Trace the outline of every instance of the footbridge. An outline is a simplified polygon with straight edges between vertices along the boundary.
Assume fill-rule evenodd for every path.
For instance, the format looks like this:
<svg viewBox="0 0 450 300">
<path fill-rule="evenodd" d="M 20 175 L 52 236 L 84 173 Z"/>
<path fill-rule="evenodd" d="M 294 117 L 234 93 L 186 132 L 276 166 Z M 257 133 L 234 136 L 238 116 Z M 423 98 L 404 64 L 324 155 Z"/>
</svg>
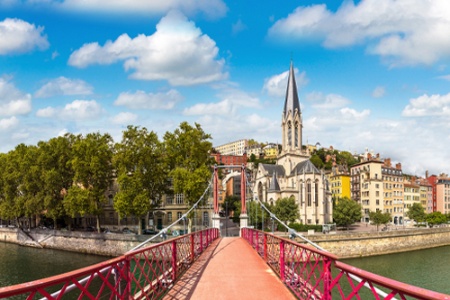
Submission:
<svg viewBox="0 0 450 300">
<path fill-rule="evenodd" d="M 210 228 L 176 237 L 156 244 L 148 245 L 156 236 L 149 239 L 123 255 L 91 266 L 63 274 L 26 283 L 0 288 L 0 299 L 199 299 L 341 299 L 450 299 L 448 295 L 416 287 L 359 269 L 341 262 L 337 256 L 320 247 L 286 226 L 291 239 L 254 229 L 246 225 L 248 218 L 245 213 L 245 200 L 243 202 L 240 232 L 240 237 L 221 237 L 219 228 Z M 169 230 L 171 226 L 185 219 L 206 195 L 207 190 L 186 214 L 164 230 Z M 214 187 L 213 193 L 216 199 L 217 183 L 213 178 L 209 185 Z M 267 210 L 271 217 L 279 222 L 278 218 Z M 218 206 L 215 201 L 214 208 L 218 214 Z M 266 209 L 262 202 L 261 208 Z"/>
</svg>

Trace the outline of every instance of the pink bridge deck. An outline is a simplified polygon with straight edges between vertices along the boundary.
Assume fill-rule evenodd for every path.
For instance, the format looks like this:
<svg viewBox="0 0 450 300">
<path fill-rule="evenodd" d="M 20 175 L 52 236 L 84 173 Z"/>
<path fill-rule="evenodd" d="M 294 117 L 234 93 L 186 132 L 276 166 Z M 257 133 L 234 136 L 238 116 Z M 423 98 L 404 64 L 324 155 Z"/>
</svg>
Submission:
<svg viewBox="0 0 450 300">
<path fill-rule="evenodd" d="M 216 239 L 208 248 L 176 283 L 164 299 L 211 299 L 216 300 L 227 299 L 296 299 L 266 263 L 262 260 L 245 240 L 241 238 L 229 238 Z"/>
</svg>

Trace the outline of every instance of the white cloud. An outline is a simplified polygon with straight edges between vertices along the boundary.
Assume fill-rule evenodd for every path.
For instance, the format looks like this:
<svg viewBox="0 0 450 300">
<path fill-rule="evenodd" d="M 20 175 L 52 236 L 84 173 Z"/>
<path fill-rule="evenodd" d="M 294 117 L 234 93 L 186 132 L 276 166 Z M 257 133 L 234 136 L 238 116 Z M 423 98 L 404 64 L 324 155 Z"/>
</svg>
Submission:
<svg viewBox="0 0 450 300">
<path fill-rule="evenodd" d="M 257 109 L 261 108 L 260 100 L 244 92 L 237 90 L 228 90 L 222 95 L 218 96 L 223 99 L 219 102 L 211 103 L 199 103 L 187 108 L 183 112 L 183 114 L 188 116 L 197 115 L 217 115 L 234 116 L 238 114 L 242 110 L 246 108 L 252 108 Z"/>
<path fill-rule="evenodd" d="M 23 93 L 15 87 L 12 83 L 8 82 L 5 78 L 0 78 L 0 116 L 8 116 L 21 115 L 26 114 L 30 112 L 32 108 L 31 103 L 31 95 Z"/>
<path fill-rule="evenodd" d="M 46 35 L 43 35 L 44 27 L 36 27 L 35 25 L 19 19 L 6 18 L 4 21 L 0 22 L 0 55 L 22 53 L 29 52 L 37 48 L 41 50 L 46 50 L 49 46 Z"/>
<path fill-rule="evenodd" d="M 93 87 L 88 84 L 84 81 L 79 79 L 71 79 L 61 76 L 61 77 L 51 80 L 44 85 L 35 93 L 35 97 L 43 98 L 56 96 L 63 95 L 87 95 L 92 94 Z"/>
<path fill-rule="evenodd" d="M 232 24 L 232 34 L 235 35 L 236 35 L 241 32 L 247 29 L 247 26 L 243 23 L 241 19 L 239 19 L 236 23 Z"/>
<path fill-rule="evenodd" d="M 286 18 L 277 21 L 269 30 L 269 36 L 275 38 L 279 37 L 291 40 L 322 39 L 324 47 L 333 48 L 339 48 L 369 42 L 367 52 L 382 56 L 391 66 L 402 65 L 431 64 L 443 58 L 450 57 L 450 13 L 450 2 L 443 0 L 428 1 L 424 0 L 405 0 L 401 1 L 385 0 L 363 0 L 355 5 L 352 1 L 347 1 L 334 13 L 328 10 L 324 4 L 297 8 Z"/>
<path fill-rule="evenodd" d="M 173 11 L 161 19 L 154 34 L 150 36 L 140 34 L 132 40 L 126 33 L 120 36 L 113 42 L 108 40 L 103 47 L 96 43 L 86 44 L 72 53 L 69 59 L 70 65 L 82 68 L 94 64 L 110 64 L 120 61 L 124 61 L 125 70 L 132 70 L 130 77 L 135 79 L 150 80 L 166 80 L 173 85 L 192 85 L 212 82 L 228 78 L 228 73 L 223 73 L 224 63 L 223 59 L 216 60 L 218 49 L 215 42 L 197 28 L 193 22 L 188 21 L 185 16 L 178 12 Z"/>
<path fill-rule="evenodd" d="M 62 108 L 57 108 L 49 107 L 42 109 L 38 110 L 36 114 L 38 117 L 53 118 L 57 118 L 61 120 L 74 121 L 83 121 L 96 120 L 102 117 L 105 112 L 99 103 L 94 100 L 74 100 L 74 101 L 66 105 Z"/>
<path fill-rule="evenodd" d="M 172 89 L 165 93 L 146 93 L 143 91 L 137 91 L 134 93 L 121 93 L 115 101 L 114 104 L 118 106 L 125 106 L 131 109 L 171 109 L 179 102 L 183 99 L 182 95 L 177 91 Z"/>
<path fill-rule="evenodd" d="M 427 116 L 450 117 L 450 93 L 445 95 L 432 95 L 430 96 L 426 94 L 414 99 L 410 99 L 409 104 L 403 109 L 402 115 L 408 117 L 423 117 Z"/>
<path fill-rule="evenodd" d="M 265 80 L 263 88 L 269 95 L 277 97 L 284 97 L 286 94 L 286 90 L 289 73 L 289 70 L 284 72 L 273 76 Z M 294 70 L 296 82 L 298 90 L 299 90 L 308 83 L 309 79 L 306 77 L 306 72 L 304 71 L 298 74 L 299 71 L 296 67 Z"/>
<path fill-rule="evenodd" d="M 322 110 L 323 109 L 333 109 L 337 108 L 342 107 L 349 104 L 350 102 L 349 100 L 342 96 L 337 94 L 330 94 L 324 95 L 323 93 L 317 92 L 312 92 L 307 95 L 306 98 L 307 101 L 312 103 L 312 107 Z"/>
<path fill-rule="evenodd" d="M 108 12 L 124 14 L 125 13 L 159 15 L 164 14 L 174 9 L 181 11 L 189 16 L 200 12 L 211 18 L 215 18 L 224 16 L 228 8 L 222 0 L 210 0 L 206 1 L 190 0 L 153 0 L 149 1 L 139 0 L 130 0 L 126 1 L 120 0 L 68 0 L 58 1 L 54 0 L 53 3 L 57 4 L 60 8 L 73 12 L 73 11 L 96 12 Z"/>
<path fill-rule="evenodd" d="M 372 97 L 376 98 L 380 98 L 384 96 L 385 94 L 385 88 L 381 86 L 377 86 L 373 91 L 372 93 Z"/>
<path fill-rule="evenodd" d="M 128 125 L 136 121 L 138 116 L 135 114 L 128 112 L 122 112 L 118 114 L 111 118 L 111 121 L 115 124 L 124 125 Z"/>
<path fill-rule="evenodd" d="M 7 131 L 5 130 L 9 130 L 15 127 L 19 124 L 19 120 L 14 116 L 11 116 L 13 117 L 2 119 L 0 119 L 0 130 Z"/>
</svg>

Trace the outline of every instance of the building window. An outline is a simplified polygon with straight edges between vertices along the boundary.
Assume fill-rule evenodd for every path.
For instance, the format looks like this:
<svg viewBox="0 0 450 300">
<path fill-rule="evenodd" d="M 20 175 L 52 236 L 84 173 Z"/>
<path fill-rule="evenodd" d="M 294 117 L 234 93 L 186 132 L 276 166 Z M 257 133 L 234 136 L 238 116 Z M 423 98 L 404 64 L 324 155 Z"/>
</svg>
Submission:
<svg viewBox="0 0 450 300">
<path fill-rule="evenodd" d="M 295 147 L 298 148 L 299 146 L 299 139 L 298 134 L 299 128 L 298 130 L 299 125 L 297 121 L 295 124 L 295 137 L 294 139 L 295 143 Z"/>
<path fill-rule="evenodd" d="M 307 184 L 307 206 L 311 206 L 312 202 L 311 204 L 312 199 L 310 198 L 312 198 L 311 191 L 311 184 L 309 181 Z"/>
<path fill-rule="evenodd" d="M 318 182 L 315 182 L 315 206 L 318 207 L 319 199 L 319 191 Z"/>
<path fill-rule="evenodd" d="M 172 212 L 168 212 L 167 215 L 167 220 L 170 225 L 172 222 Z"/>
<path fill-rule="evenodd" d="M 180 219 L 182 216 L 182 212 L 177 212 L 177 219 Z"/>
<path fill-rule="evenodd" d="M 184 202 L 184 195 L 182 194 L 175 194 L 175 198 L 176 204 L 183 204 Z"/>
<path fill-rule="evenodd" d="M 292 143 L 291 145 L 292 141 L 292 124 L 289 120 L 288 125 L 288 146 L 291 147 Z"/>
<path fill-rule="evenodd" d="M 173 203 L 173 195 L 171 195 L 167 194 L 166 197 L 166 204 L 168 205 L 172 205 Z"/>
</svg>

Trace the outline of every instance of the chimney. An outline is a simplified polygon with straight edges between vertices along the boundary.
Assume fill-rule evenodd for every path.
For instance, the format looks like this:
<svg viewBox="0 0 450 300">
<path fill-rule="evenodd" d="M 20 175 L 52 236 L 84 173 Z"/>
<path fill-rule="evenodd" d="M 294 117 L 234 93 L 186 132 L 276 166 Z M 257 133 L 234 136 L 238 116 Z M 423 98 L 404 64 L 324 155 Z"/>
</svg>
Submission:
<svg viewBox="0 0 450 300">
<path fill-rule="evenodd" d="M 425 175 L 427 179 L 429 176 L 428 170 L 426 170 Z"/>
<path fill-rule="evenodd" d="M 397 163 L 396 165 L 396 169 L 399 170 L 403 169 L 402 168 L 402 167 L 401 163 Z"/>
<path fill-rule="evenodd" d="M 391 159 L 390 158 L 386 158 L 384 161 L 385 166 L 390 167 L 391 167 Z"/>
</svg>

